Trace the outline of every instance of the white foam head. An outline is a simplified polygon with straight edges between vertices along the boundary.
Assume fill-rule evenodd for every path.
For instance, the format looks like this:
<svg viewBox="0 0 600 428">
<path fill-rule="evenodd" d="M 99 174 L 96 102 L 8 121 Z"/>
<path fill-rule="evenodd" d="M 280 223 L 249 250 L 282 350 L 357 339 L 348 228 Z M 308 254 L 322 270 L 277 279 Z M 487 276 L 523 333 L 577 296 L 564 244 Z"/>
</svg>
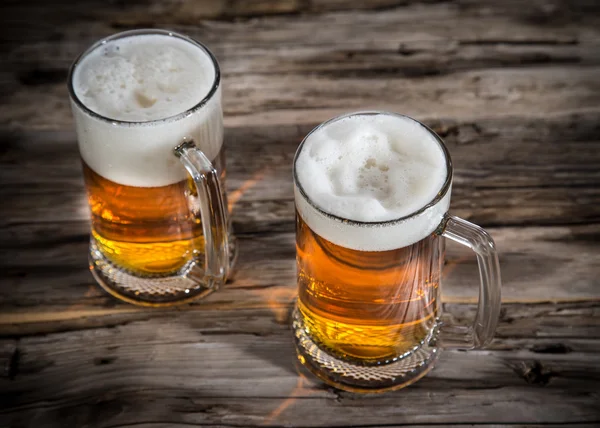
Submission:
<svg viewBox="0 0 600 428">
<path fill-rule="evenodd" d="M 448 209 L 450 198 L 450 188 L 442 195 L 449 174 L 445 150 L 434 134 L 418 122 L 405 116 L 388 113 L 354 113 L 330 121 L 313 131 L 304 141 L 295 159 L 296 205 L 301 216 L 310 228 L 325 239 L 344 247 L 365 251 L 383 251 L 404 247 L 425 238 L 437 228 Z"/>
<path fill-rule="evenodd" d="M 80 149 L 83 159 L 90 168 L 103 177 L 120 184 L 142 187 L 163 186 L 186 179 L 186 171 L 173 154 L 173 148 L 187 138 L 193 139 L 209 159 L 214 159 L 221 149 L 223 133 L 221 99 L 217 67 L 209 53 L 202 47 L 189 39 L 165 32 L 144 33 L 136 31 L 114 36 L 85 54 L 72 70 L 72 86 L 74 95 L 81 103 L 72 102 Z M 214 90 L 209 99 L 202 107 L 186 113 L 204 100 Z"/>
</svg>

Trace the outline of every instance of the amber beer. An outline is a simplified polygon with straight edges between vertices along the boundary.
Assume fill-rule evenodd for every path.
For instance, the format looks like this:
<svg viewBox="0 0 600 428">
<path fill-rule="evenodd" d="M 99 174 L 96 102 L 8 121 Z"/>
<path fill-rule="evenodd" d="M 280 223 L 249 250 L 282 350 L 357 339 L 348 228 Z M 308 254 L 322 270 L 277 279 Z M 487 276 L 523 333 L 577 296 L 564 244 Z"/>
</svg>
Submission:
<svg viewBox="0 0 600 428">
<path fill-rule="evenodd" d="M 301 216 L 297 214 L 297 256 L 299 296 L 298 305 L 313 339 L 325 348 L 343 358 L 372 362 L 390 361 L 418 346 L 426 339 L 434 327 L 439 305 L 438 292 L 440 268 L 443 258 L 442 240 L 438 237 L 431 235 L 413 245 L 386 251 L 358 251 L 337 245 L 320 236 L 310 229 Z"/>
<path fill-rule="evenodd" d="M 192 260 L 202 258 L 204 254 L 204 241 L 201 220 L 191 212 L 190 206 L 198 196 L 193 181 L 188 179 L 170 185 L 157 187 L 139 187 L 122 185 L 103 178 L 83 162 L 83 170 L 91 213 L 92 229 L 92 236 L 98 248 L 109 260 L 129 271 L 141 275 L 166 275 L 180 270 Z M 221 181 L 226 180 L 221 154 L 213 162 L 220 173 Z"/>
<path fill-rule="evenodd" d="M 76 60 L 71 70 L 69 86 L 92 222 L 90 253 L 90 264 L 97 281 L 111 293 L 130 302 L 151 305 L 180 302 L 214 289 L 225 280 L 229 267 L 228 247 L 229 224 L 226 220 L 226 202 L 222 183 L 225 179 L 220 74 L 215 58 L 204 46 L 184 36 L 161 30 L 136 30 L 115 35 L 96 44 Z M 207 249 L 206 229 L 212 232 L 211 248 Z M 206 224 L 204 214 L 212 220 Z"/>
<path fill-rule="evenodd" d="M 430 370 L 442 348 L 470 349 L 484 346 L 492 340 L 500 309 L 500 275 L 498 258 L 492 238 L 480 227 L 448 214 L 452 181 L 452 166 L 448 152 L 440 138 L 423 124 L 406 116 L 383 112 L 359 112 L 337 117 L 315 128 L 301 143 L 294 159 L 298 298 L 292 321 L 298 361 L 329 385 L 352 392 L 378 392 L 401 388 L 421 378 Z M 440 294 L 445 237 L 473 249 L 477 257 L 481 281 L 479 309 L 472 326 L 457 326 L 441 314 Z"/>
<path fill-rule="evenodd" d="M 440 274 L 444 256 L 443 242 L 434 232 L 448 208 L 449 192 L 439 190 L 449 187 L 449 171 L 443 146 L 429 131 L 418 122 L 403 116 L 373 112 L 352 114 L 334 119 L 318 127 L 305 138 L 298 150 L 294 162 L 295 201 L 297 210 L 296 231 L 298 287 L 297 309 L 293 319 L 299 361 L 332 385 L 351 390 L 375 390 L 393 387 L 415 380 L 426 372 L 436 353 L 429 347 L 435 335 L 439 314 Z"/>
</svg>

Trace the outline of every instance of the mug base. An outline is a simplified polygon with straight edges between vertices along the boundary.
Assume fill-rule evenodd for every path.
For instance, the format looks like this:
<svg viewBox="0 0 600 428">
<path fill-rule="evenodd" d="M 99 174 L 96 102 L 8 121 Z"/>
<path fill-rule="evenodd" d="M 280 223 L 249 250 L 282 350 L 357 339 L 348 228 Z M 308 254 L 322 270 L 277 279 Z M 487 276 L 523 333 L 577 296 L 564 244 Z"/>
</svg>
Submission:
<svg viewBox="0 0 600 428">
<path fill-rule="evenodd" d="M 89 251 L 89 262 L 90 270 L 97 283 L 110 294 L 119 299 L 132 304 L 149 307 L 161 307 L 172 306 L 187 303 L 205 297 L 223 285 L 220 281 L 204 279 L 194 271 L 198 269 L 193 261 L 175 274 L 166 276 L 138 276 L 119 267 L 110 261 L 99 249 L 94 239 L 91 237 Z M 234 250 L 232 260 L 234 262 L 236 254 Z M 202 278 L 199 282 L 198 278 Z"/>
<path fill-rule="evenodd" d="M 420 345 L 393 361 L 380 364 L 361 364 L 357 361 L 345 360 L 326 351 L 313 340 L 308 333 L 300 311 L 296 305 L 292 317 L 292 325 L 298 361 L 313 374 L 327 384 L 344 391 L 359 393 L 382 393 L 403 388 L 415 382 L 432 370 L 439 354 L 440 349 L 432 345 L 435 341 L 435 331 Z"/>
</svg>

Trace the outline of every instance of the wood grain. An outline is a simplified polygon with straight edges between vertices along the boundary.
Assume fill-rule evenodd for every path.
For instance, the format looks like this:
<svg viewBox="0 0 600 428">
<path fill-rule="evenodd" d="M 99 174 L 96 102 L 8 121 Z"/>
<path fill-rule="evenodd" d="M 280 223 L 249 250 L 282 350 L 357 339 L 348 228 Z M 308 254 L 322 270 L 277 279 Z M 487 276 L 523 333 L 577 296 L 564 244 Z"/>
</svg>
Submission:
<svg viewBox="0 0 600 428">
<path fill-rule="evenodd" d="M 123 308 L 129 305 L 119 303 L 96 287 L 87 269 L 88 224 L 83 222 L 16 227 L 10 228 L 15 235 L 0 235 L 0 241 L 14 242 L 17 236 L 22 241 L 1 253 L 4 287 L 0 287 L 0 333 L 11 328 L 12 320 L 28 321 L 22 315 L 35 309 L 36 313 L 32 320 L 41 313 L 49 313 L 46 321 L 72 314 L 77 318 L 77 312 L 84 309 Z M 596 249 L 600 229 L 597 225 L 548 228 L 502 228 L 490 230 L 499 248 L 503 280 L 503 296 L 505 301 L 526 301 L 584 299 L 600 298 L 597 281 L 600 270 L 600 255 Z M 271 234 L 249 235 L 240 238 L 240 254 L 234 278 L 226 287 L 199 303 L 199 307 L 268 307 L 288 304 L 295 296 L 294 233 Z M 473 302 L 477 296 L 477 267 L 474 257 L 468 249 L 449 243 L 447 247 L 447 262 L 444 273 L 444 297 L 450 301 Z"/>
<path fill-rule="evenodd" d="M 184 32 L 208 44 L 223 64 L 226 113 L 229 125 L 316 123 L 348 109 L 377 108 L 399 110 L 415 116 L 435 115 L 445 117 L 473 118 L 493 114 L 538 115 L 567 110 L 582 110 L 598 106 L 597 66 L 600 62 L 600 21 L 594 3 L 546 1 L 527 6 L 512 2 L 504 6 L 491 2 L 448 2 L 437 4 L 399 3 L 397 7 L 366 11 L 330 12 L 343 7 L 340 2 L 325 3 L 283 2 L 276 4 L 295 11 L 322 10 L 326 13 L 261 17 L 245 20 L 197 21 L 189 7 L 198 13 L 210 13 L 210 8 L 190 2 L 129 2 L 125 5 L 100 6 L 95 1 L 73 4 L 61 3 L 50 14 L 58 26 L 40 25 L 27 32 L 27 38 L 15 44 L 15 36 L 6 37 L 0 46 L 7 52 L 7 68 L 0 79 L 9 103 L 0 107 L 0 122 L 14 127 L 71 128 L 68 99 L 64 83 L 69 65 L 76 55 L 96 40 L 119 29 L 149 25 L 170 27 Z M 217 3 L 234 15 L 240 7 L 238 2 Z M 8 9 L 17 17 L 22 14 L 20 2 Z M 35 10 L 44 11 L 41 3 Z M 259 2 L 264 8 L 272 4 Z"/>
<path fill-rule="evenodd" d="M 511 117 L 496 119 L 461 121 L 450 119 L 426 120 L 445 140 L 454 161 L 453 209 L 456 214 L 483 225 L 523 225 L 590 223 L 600 219 L 600 156 L 596 147 L 600 137 L 600 110 L 576 114 L 564 113 L 543 119 Z M 72 131 L 5 131 L 0 134 L 0 176 L 7 186 L 0 189 L 0 196 L 10 197 L 13 203 L 6 207 L 0 224 L 46 221 L 84 220 L 88 218 L 75 135 Z M 314 125 L 262 126 L 225 129 L 228 164 L 228 188 L 235 213 L 234 222 L 239 233 L 293 230 L 293 216 L 291 164 L 298 144 Z M 47 162 L 50 155 L 54 161 Z"/>
<path fill-rule="evenodd" d="M 383 79 L 365 80 L 359 77 L 336 77 L 317 75 L 300 75 L 288 74 L 272 76 L 248 74 L 238 77 L 224 77 L 224 99 L 225 123 L 231 126 L 309 124 L 318 123 L 338 114 L 354 110 L 374 109 L 399 111 L 423 120 L 440 117 L 461 120 L 478 120 L 490 117 L 519 116 L 542 120 L 542 116 L 562 113 L 585 113 L 590 110 L 595 111 L 600 101 L 598 75 L 600 67 L 555 66 L 555 67 L 512 69 L 490 69 L 454 73 L 451 77 L 443 76 L 409 78 L 390 75 Z M 0 122 L 14 129 L 72 129 L 69 101 L 64 83 L 39 86 L 24 86 L 10 96 L 7 103 L 0 106 Z"/>
<path fill-rule="evenodd" d="M 346 0 L 196 0 L 72 1 L 4 1 L 0 38 L 0 172 L 0 427 L 128 427 L 387 426 L 596 426 L 600 424 L 600 150 L 600 3 L 590 0 L 495 1 L 491 0 Z M 452 213 L 487 227 L 495 239 L 501 256 L 504 303 L 496 338 L 488 351 L 445 352 L 435 371 L 418 383 L 399 392 L 381 396 L 359 397 L 329 389 L 297 369 L 287 320 L 295 297 L 294 226 L 291 165 L 296 146 L 313 127 L 338 113 L 373 108 L 403 112 L 422 120 L 445 139 L 455 164 Z M 201 302 L 173 309 L 149 310 L 117 302 L 95 285 L 87 268 L 88 212 L 66 86 L 67 71 L 74 57 L 93 42 L 116 31 L 143 27 L 167 27 L 190 35 L 209 45 L 220 61 L 223 77 L 229 195 L 241 252 L 235 276 L 226 287 Z M 444 276 L 444 310 L 462 325 L 473 320 L 477 295 L 475 261 L 470 251 L 449 243 Z"/>
<path fill-rule="evenodd" d="M 337 426 L 353 420 L 369 426 L 393 423 L 480 423 L 490 419 L 501 423 L 580 422 L 597 422 L 600 415 L 597 408 L 599 374 L 598 365 L 600 312 L 598 305 L 505 305 L 497 338 L 489 350 L 466 353 L 445 352 L 435 370 L 421 382 L 397 393 L 380 396 L 360 397 L 328 389 L 299 373 L 293 361 L 293 349 L 288 326 L 269 310 L 203 311 L 160 311 L 151 319 L 132 321 L 104 328 L 20 338 L 18 368 L 13 381 L 2 381 L 4 409 L 0 411 L 3 421 L 35 425 L 44 421 L 48 426 L 71 425 L 127 426 L 135 422 L 151 422 L 238 426 Z M 472 316 L 473 306 L 457 305 L 446 308 L 459 319 Z"/>
</svg>

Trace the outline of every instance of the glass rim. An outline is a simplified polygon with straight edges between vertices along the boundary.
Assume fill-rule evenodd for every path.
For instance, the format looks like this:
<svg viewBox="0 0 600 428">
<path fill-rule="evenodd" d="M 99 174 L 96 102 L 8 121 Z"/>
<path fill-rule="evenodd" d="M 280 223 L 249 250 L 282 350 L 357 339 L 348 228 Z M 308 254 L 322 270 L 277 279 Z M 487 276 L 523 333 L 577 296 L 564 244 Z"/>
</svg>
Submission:
<svg viewBox="0 0 600 428">
<path fill-rule="evenodd" d="M 300 192 L 302 196 L 310 205 L 313 208 L 321 214 L 333 220 L 347 224 L 359 226 L 364 226 L 391 225 L 405 221 L 421 214 L 441 201 L 446 195 L 451 187 L 453 174 L 453 168 L 451 158 L 448 150 L 442 139 L 431 128 L 419 121 L 407 115 L 391 112 L 375 110 L 361 111 L 348 113 L 336 116 L 320 124 L 311 130 L 303 139 L 296 151 L 293 162 L 293 173 L 294 185 Z M 349 219 L 327 212 L 310 199 L 301 184 L 298 178 L 296 164 L 299 156 L 307 139 L 314 133 L 330 124 L 349 117 L 358 116 L 372 116 L 374 115 L 383 115 L 406 119 L 415 122 L 423 127 L 436 140 L 443 152 L 446 163 L 446 179 L 435 197 L 429 202 L 422 207 L 411 213 L 401 217 L 388 220 L 376 221 L 369 222 Z"/>
<path fill-rule="evenodd" d="M 177 121 L 187 117 L 203 107 L 212 99 L 220 85 L 221 77 L 220 69 L 216 58 L 212 52 L 202 43 L 188 36 L 173 31 L 161 29 L 152 29 L 148 28 L 123 31 L 104 38 L 97 41 L 77 56 L 70 67 L 68 77 L 68 89 L 70 97 L 81 110 L 90 116 L 105 122 L 108 122 L 115 125 L 132 126 L 140 126 L 156 124 L 173 121 Z M 179 113 L 162 118 L 142 121 L 129 121 L 110 118 L 94 111 L 84 104 L 77 95 L 73 85 L 73 77 L 76 69 L 80 62 L 99 47 L 113 41 L 139 35 L 158 35 L 170 37 L 174 37 L 189 43 L 201 49 L 208 57 L 214 69 L 215 73 L 211 88 L 207 94 L 197 103 L 193 106 Z"/>
</svg>

